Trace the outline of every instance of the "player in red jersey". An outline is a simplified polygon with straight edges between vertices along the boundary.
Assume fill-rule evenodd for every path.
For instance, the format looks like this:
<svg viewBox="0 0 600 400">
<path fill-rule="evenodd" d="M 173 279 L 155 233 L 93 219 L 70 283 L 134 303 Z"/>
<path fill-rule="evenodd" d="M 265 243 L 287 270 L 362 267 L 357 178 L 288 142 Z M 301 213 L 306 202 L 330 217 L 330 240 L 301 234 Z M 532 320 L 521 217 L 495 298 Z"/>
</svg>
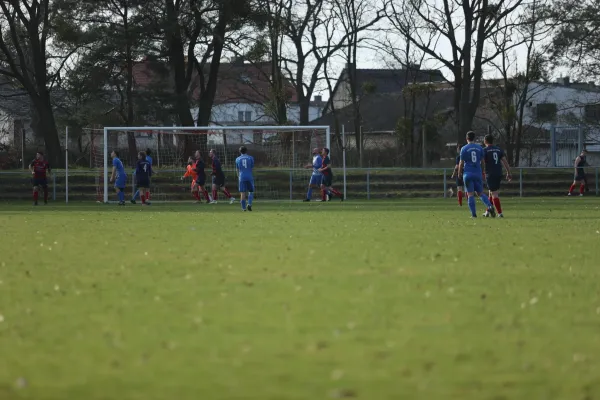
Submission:
<svg viewBox="0 0 600 400">
<path fill-rule="evenodd" d="M 209 196 L 208 192 L 205 187 L 206 176 L 205 171 L 205 164 L 201 154 L 200 150 L 196 150 L 195 155 L 196 161 L 194 165 L 194 172 L 196 173 L 195 186 L 199 194 L 200 192 L 205 196 L 206 201 L 208 205 L 212 200 L 211 196 Z"/>
<path fill-rule="evenodd" d="M 323 175 L 321 186 L 322 196 L 322 201 L 327 201 L 327 196 L 333 194 L 341 199 L 341 201 L 344 201 L 344 197 L 342 193 L 332 187 L 333 177 L 333 172 L 331 168 L 329 154 L 330 152 L 328 148 L 323 148 L 322 153 L 322 166 L 319 170 Z"/>
<path fill-rule="evenodd" d="M 44 192 L 44 204 L 47 204 L 48 200 L 47 172 L 52 172 L 49 164 L 44 158 L 44 153 L 40 151 L 36 153 L 36 157 L 30 164 L 29 168 L 32 174 L 33 196 L 34 201 L 34 205 L 38 206 L 39 188 L 42 187 Z"/>
<path fill-rule="evenodd" d="M 457 150 L 458 154 L 456 160 L 455 167 L 451 179 L 457 178 L 456 179 L 457 199 L 460 207 L 463 203 L 464 191 L 463 193 L 464 185 L 463 178 L 458 173 L 459 166 L 460 162 L 460 151 L 462 146 L 459 144 L 457 144 Z"/>
<path fill-rule="evenodd" d="M 213 199 L 210 204 L 216 204 L 218 199 L 218 189 L 220 188 L 229 200 L 231 205 L 235 202 L 235 198 L 231 195 L 229 191 L 225 185 L 225 176 L 215 150 L 211 148 L 209 155 L 212 161 L 212 195 Z"/>
<path fill-rule="evenodd" d="M 575 172 L 574 175 L 574 179 L 572 184 L 569 189 L 568 196 L 571 196 L 577 184 L 580 184 L 580 192 L 579 196 L 583 196 L 586 184 L 586 178 L 584 168 L 586 166 L 587 160 L 586 162 L 587 150 L 583 149 L 580 154 L 576 159 L 574 165 Z"/>
</svg>

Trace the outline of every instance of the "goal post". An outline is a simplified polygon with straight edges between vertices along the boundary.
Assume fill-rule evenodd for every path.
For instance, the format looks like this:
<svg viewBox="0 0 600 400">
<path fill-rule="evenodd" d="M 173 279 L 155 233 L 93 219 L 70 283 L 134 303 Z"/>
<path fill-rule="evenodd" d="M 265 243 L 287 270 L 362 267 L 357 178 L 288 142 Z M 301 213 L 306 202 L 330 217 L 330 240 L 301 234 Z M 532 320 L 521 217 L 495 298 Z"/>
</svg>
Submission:
<svg viewBox="0 0 600 400">
<path fill-rule="evenodd" d="M 237 181 L 234 162 L 239 146 L 244 145 L 248 147 L 248 153 L 255 157 L 255 182 L 257 198 L 270 199 L 292 199 L 299 190 L 298 185 L 303 180 L 303 190 L 311 171 L 301 168 L 310 161 L 312 147 L 331 147 L 330 126 L 202 126 L 185 127 L 177 126 L 144 126 L 142 127 L 103 127 L 102 143 L 94 142 L 96 156 L 94 161 L 98 176 L 98 200 L 107 203 L 109 199 L 110 188 L 109 179 L 112 169 L 110 153 L 114 150 L 118 151 L 128 176 L 127 193 L 135 191 L 135 181 L 132 173 L 136 163 L 135 152 L 150 150 L 156 174 L 156 184 L 153 179 L 153 200 L 164 201 L 179 200 L 186 191 L 179 178 L 183 175 L 188 157 L 193 156 L 194 150 L 200 150 L 207 166 L 207 186 L 210 186 L 210 160 L 208 156 L 209 149 L 215 149 L 228 179 L 229 190 L 237 193 Z M 338 164 L 341 169 L 341 159 Z"/>
</svg>

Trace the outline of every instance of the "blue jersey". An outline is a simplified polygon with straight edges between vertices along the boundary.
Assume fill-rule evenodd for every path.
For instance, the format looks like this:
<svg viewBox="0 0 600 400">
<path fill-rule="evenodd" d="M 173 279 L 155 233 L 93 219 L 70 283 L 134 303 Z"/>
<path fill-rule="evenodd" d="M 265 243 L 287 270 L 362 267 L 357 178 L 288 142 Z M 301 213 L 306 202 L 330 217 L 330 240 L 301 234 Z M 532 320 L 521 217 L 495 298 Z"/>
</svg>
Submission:
<svg viewBox="0 0 600 400">
<path fill-rule="evenodd" d="M 482 175 L 481 162 L 484 157 L 483 148 L 479 145 L 474 143 L 470 143 L 462 147 L 460 154 L 460 160 L 464 162 L 464 174 L 467 175 L 477 176 L 481 177 Z"/>
<path fill-rule="evenodd" d="M 246 154 L 243 154 L 237 158 L 235 162 L 239 177 L 239 181 L 253 181 L 253 173 L 252 173 L 254 165 L 254 161 L 253 157 Z"/>
<path fill-rule="evenodd" d="M 502 176 L 502 166 L 501 159 L 505 156 L 503 150 L 496 146 L 488 146 L 484 149 L 485 165 L 486 174 L 493 176 Z"/>
<path fill-rule="evenodd" d="M 113 165 L 116 169 L 116 178 L 119 179 L 119 178 L 123 179 L 126 175 L 124 167 L 122 161 L 117 157 L 116 156 L 113 160 Z"/>
<path fill-rule="evenodd" d="M 322 159 L 321 155 L 317 155 L 313 156 L 313 163 L 312 161 L 313 170 L 312 175 L 319 176 L 323 175 L 321 174 L 323 173 L 318 170 L 322 167 Z"/>
<path fill-rule="evenodd" d="M 138 160 L 136 167 L 135 173 L 138 180 L 143 180 L 148 179 L 151 177 L 152 173 L 152 164 L 146 160 Z"/>
</svg>

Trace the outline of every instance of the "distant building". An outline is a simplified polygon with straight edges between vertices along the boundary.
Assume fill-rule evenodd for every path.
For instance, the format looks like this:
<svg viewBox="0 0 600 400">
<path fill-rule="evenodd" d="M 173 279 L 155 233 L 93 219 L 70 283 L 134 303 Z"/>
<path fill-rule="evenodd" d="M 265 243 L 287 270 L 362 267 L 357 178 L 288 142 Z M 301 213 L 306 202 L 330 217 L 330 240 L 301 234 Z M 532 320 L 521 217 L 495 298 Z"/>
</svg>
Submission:
<svg viewBox="0 0 600 400">
<path fill-rule="evenodd" d="M 279 125 L 270 109 L 272 97 L 271 66 L 269 62 L 254 63 L 246 62 L 241 58 L 230 63 L 221 63 L 218 79 L 217 88 L 211 112 L 210 126 L 256 126 Z M 148 88 L 161 82 L 157 78 L 157 67 L 154 62 L 148 60 L 136 65 L 135 72 L 137 88 Z M 288 80 L 283 81 L 284 86 L 288 123 L 299 124 L 300 111 L 295 90 Z M 269 134 L 262 135 L 255 130 L 239 130 L 234 134 L 228 134 L 228 144 L 253 143 L 258 140 L 268 140 Z M 320 96 L 316 96 L 310 104 L 309 113 L 309 121 L 321 117 L 325 104 Z M 195 72 L 190 87 L 191 104 L 197 103 L 200 96 L 201 79 Z M 209 144 L 223 144 L 222 135 L 218 134 L 209 135 Z M 191 112 L 197 124 L 199 107 L 192 107 Z M 168 70 L 162 70 L 163 79 L 170 79 Z"/>
<path fill-rule="evenodd" d="M 403 69 L 356 69 L 356 80 L 357 96 L 359 99 L 369 94 L 378 94 L 401 93 L 405 86 L 414 83 L 444 82 L 445 79 L 440 70 L 421 70 L 417 66 Z M 341 109 L 353 103 L 352 102 L 350 80 L 350 66 L 346 66 L 342 71 L 333 89 L 331 97 L 324 112 L 328 113 L 335 109 Z"/>
</svg>

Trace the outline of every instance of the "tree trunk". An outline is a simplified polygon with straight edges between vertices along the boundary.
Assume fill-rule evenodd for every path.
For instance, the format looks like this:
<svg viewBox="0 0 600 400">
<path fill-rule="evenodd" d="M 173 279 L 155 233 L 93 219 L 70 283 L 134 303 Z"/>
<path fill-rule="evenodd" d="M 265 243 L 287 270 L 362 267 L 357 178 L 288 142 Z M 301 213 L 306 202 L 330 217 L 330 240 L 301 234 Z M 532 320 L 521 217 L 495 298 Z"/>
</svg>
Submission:
<svg viewBox="0 0 600 400">
<path fill-rule="evenodd" d="M 61 165 L 64 158 L 62 152 L 58 132 L 56 126 L 54 115 L 49 92 L 44 88 L 37 99 L 34 99 L 34 104 L 36 109 L 37 119 L 32 125 L 32 127 L 36 135 L 43 137 L 46 151 L 45 157 L 54 168 Z"/>
<path fill-rule="evenodd" d="M 279 27 L 281 23 L 280 19 L 278 17 L 276 21 L 269 24 L 270 46 L 270 62 L 272 81 L 271 83 L 273 91 L 272 95 L 275 101 L 274 108 L 274 116 L 277 124 L 287 124 L 286 95 L 281 70 L 279 50 L 280 40 L 280 32 Z"/>
<path fill-rule="evenodd" d="M 126 126 L 132 126 L 134 122 L 134 111 L 133 88 L 133 62 L 131 36 L 129 31 L 128 10 L 128 3 L 126 0 L 123 5 L 125 5 L 123 13 L 123 24 L 126 43 L 126 68 L 127 72 L 126 77 L 126 91 L 127 113 L 127 117 Z M 134 163 L 137 161 L 137 146 L 134 132 L 128 132 L 127 137 L 129 153 L 129 159 Z"/>
<path fill-rule="evenodd" d="M 184 51 L 182 41 L 175 35 L 169 36 L 169 59 L 174 75 L 175 101 L 175 110 L 179 118 L 180 126 L 194 126 L 194 121 L 190 109 L 190 104 L 187 91 L 189 86 L 186 77 L 186 65 L 184 57 Z M 184 135 L 184 154 L 188 155 L 192 153 L 193 148 L 193 144 L 189 135 Z"/>
<path fill-rule="evenodd" d="M 309 125 L 309 116 L 310 102 L 310 98 L 306 97 L 302 92 L 302 96 L 298 96 L 298 101 L 300 117 L 300 125 L 305 126 Z"/>
<path fill-rule="evenodd" d="M 199 101 L 199 108 L 197 122 L 198 126 L 209 126 L 211 118 L 215 95 L 216 95 L 218 75 L 219 73 L 226 31 L 229 15 L 225 10 L 221 10 L 219 14 L 219 19 L 217 24 L 214 29 L 212 41 L 213 51 L 208 78 L 206 86 L 202 92 Z M 194 142 L 198 145 L 201 152 L 208 151 L 208 142 L 206 134 L 201 134 L 195 138 Z M 203 74 L 205 71 L 198 71 L 199 74 Z"/>
<path fill-rule="evenodd" d="M 470 69 L 470 61 L 464 59 L 464 68 L 461 74 L 462 83 L 461 85 L 459 107 L 458 113 L 459 125 L 458 139 L 464 142 L 466 133 L 471 130 L 473 117 L 470 111 L 470 103 L 469 101 L 471 92 Z M 470 54 L 470 44 L 464 46 L 468 47 L 468 51 L 465 51 L 466 54 Z"/>
</svg>

